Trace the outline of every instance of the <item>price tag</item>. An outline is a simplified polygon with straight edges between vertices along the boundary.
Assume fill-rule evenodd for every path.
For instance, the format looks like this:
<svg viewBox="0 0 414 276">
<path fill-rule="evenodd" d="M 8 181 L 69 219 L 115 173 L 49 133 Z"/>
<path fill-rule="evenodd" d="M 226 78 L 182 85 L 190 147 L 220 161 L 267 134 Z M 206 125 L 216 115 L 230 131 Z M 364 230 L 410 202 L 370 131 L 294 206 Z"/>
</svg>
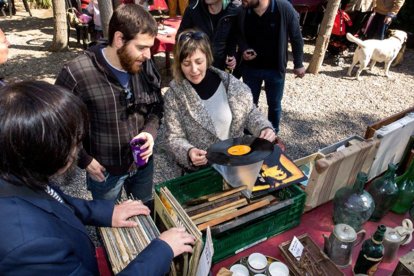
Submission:
<svg viewBox="0 0 414 276">
<path fill-rule="evenodd" d="M 288 250 L 289 250 L 292 255 L 298 260 L 300 260 L 301 257 L 303 252 L 304 247 L 303 245 L 296 236 L 294 236 Z"/>
</svg>

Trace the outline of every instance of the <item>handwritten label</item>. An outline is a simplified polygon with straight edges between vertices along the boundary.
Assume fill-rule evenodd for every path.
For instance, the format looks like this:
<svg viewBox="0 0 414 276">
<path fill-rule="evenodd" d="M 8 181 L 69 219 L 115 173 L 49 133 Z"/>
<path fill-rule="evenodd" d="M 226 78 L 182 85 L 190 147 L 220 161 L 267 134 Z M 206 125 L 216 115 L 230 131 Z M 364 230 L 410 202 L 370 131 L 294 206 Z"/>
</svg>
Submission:
<svg viewBox="0 0 414 276">
<path fill-rule="evenodd" d="M 206 237 L 204 249 L 200 257 L 200 258 L 197 270 L 196 276 L 208 276 L 209 274 L 212 263 L 212 258 L 214 254 L 214 248 L 211 233 L 210 227 L 208 227 L 206 231 Z"/>
<path fill-rule="evenodd" d="M 304 247 L 303 245 L 296 236 L 294 236 L 288 250 L 297 260 L 300 260 L 301 257 L 303 252 Z"/>
</svg>

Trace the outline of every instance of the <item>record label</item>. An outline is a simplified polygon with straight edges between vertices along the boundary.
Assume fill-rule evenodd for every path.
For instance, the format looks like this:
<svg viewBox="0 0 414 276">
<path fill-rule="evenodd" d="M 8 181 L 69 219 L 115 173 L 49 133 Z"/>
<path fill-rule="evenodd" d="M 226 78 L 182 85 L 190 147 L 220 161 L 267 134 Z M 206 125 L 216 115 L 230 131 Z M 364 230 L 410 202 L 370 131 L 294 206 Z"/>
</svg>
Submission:
<svg viewBox="0 0 414 276">
<path fill-rule="evenodd" d="M 210 146 L 207 151 L 207 157 L 208 161 L 212 164 L 216 164 L 228 166 L 239 166 L 252 164 L 264 160 L 267 156 L 271 154 L 273 150 L 273 144 L 267 140 L 251 136 L 242 136 L 244 137 L 232 138 L 221 141 Z"/>
<path fill-rule="evenodd" d="M 251 150 L 251 148 L 249 146 L 245 145 L 234 145 L 236 146 L 231 146 L 227 151 L 230 155 L 239 156 L 244 155 L 250 152 Z"/>
</svg>

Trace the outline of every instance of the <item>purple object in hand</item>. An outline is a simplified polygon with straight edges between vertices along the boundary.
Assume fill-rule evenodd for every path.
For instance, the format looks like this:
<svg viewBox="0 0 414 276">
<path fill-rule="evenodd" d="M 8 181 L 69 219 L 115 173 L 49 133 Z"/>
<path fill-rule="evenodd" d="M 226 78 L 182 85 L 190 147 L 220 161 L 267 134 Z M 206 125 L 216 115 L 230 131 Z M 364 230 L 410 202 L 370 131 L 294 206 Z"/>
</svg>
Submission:
<svg viewBox="0 0 414 276">
<path fill-rule="evenodd" d="M 140 155 L 142 151 L 141 152 L 141 147 L 145 142 L 145 140 L 140 138 L 135 138 L 137 139 L 132 139 L 130 143 L 131 148 L 135 164 L 138 166 L 144 166 L 146 163 L 146 161 L 142 159 L 142 158 Z"/>
</svg>

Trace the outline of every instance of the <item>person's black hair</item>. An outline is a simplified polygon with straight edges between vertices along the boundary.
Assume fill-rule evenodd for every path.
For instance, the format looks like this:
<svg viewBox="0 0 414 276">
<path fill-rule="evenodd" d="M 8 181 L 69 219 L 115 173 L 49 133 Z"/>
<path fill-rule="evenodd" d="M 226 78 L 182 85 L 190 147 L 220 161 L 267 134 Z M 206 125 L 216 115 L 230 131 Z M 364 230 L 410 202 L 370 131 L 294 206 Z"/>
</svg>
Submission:
<svg viewBox="0 0 414 276">
<path fill-rule="evenodd" d="M 157 35 L 158 28 L 155 20 L 152 15 L 141 6 L 136 4 L 122 4 L 115 10 L 110 20 L 108 28 L 108 36 L 109 44 L 112 44 L 114 37 L 115 32 L 118 31 L 122 33 L 124 38 L 125 42 L 127 42 L 135 38 L 136 34 L 148 34 L 154 37 Z"/>
<path fill-rule="evenodd" d="M 80 99 L 65 88 L 40 81 L 26 81 L 1 87 L 0 90 L 0 177 L 10 182 L 22 183 L 30 188 L 42 189 L 47 185 L 49 178 L 73 161 L 74 150 L 79 146 L 84 136 L 87 117 L 86 107 Z"/>
</svg>

